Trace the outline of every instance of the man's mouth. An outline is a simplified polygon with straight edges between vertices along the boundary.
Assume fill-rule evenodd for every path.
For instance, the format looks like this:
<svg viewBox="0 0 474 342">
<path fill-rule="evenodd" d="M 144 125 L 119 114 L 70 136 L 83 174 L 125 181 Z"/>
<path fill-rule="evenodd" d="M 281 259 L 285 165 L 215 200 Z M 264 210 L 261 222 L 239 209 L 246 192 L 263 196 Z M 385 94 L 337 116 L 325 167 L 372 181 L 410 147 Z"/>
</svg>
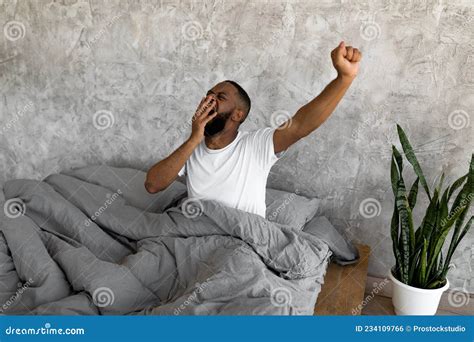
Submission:
<svg viewBox="0 0 474 342">
<path fill-rule="evenodd" d="M 225 128 L 226 121 L 226 117 L 225 115 L 217 114 L 215 117 L 206 124 L 205 129 L 204 135 L 208 137 L 211 137 L 218 134 L 219 133 Z M 211 115 L 212 113 L 208 114 Z"/>
</svg>

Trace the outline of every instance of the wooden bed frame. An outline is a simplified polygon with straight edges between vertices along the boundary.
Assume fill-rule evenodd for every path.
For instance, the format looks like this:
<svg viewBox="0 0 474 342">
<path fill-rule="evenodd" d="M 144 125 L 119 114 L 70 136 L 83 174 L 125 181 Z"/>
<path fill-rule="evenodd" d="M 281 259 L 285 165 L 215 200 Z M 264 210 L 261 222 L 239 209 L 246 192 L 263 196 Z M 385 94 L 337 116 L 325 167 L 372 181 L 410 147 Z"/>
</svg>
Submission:
<svg viewBox="0 0 474 342">
<path fill-rule="evenodd" d="M 356 245 L 359 251 L 360 257 L 358 263 L 346 266 L 342 266 L 332 263 L 328 266 L 326 274 L 324 278 L 324 283 L 318 296 L 314 311 L 314 315 L 360 315 L 362 306 L 358 306 L 363 302 L 367 278 L 368 262 L 370 254 L 370 247 L 366 245 Z"/>
</svg>

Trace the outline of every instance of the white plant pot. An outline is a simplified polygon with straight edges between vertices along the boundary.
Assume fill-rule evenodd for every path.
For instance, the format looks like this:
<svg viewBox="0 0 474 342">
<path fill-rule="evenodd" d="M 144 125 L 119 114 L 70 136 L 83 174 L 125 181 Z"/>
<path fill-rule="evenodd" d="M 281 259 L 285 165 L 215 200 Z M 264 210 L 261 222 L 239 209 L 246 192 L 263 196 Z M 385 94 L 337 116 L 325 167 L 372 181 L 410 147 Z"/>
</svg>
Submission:
<svg viewBox="0 0 474 342">
<path fill-rule="evenodd" d="M 392 291 L 392 301 L 396 315 L 435 315 L 437 311 L 442 294 L 449 288 L 449 282 L 446 278 L 446 283 L 443 287 L 435 289 L 424 289 L 411 286 L 405 284 L 396 279 L 390 270 L 389 276 L 393 284 Z"/>
</svg>

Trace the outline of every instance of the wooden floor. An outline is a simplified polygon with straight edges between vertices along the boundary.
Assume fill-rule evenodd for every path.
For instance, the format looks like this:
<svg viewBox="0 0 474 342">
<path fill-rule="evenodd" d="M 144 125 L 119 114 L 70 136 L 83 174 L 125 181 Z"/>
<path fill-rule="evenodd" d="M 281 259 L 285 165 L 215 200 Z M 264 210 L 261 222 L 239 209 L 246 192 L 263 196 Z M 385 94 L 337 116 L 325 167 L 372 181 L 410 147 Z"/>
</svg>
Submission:
<svg viewBox="0 0 474 342">
<path fill-rule="evenodd" d="M 368 262 L 370 254 L 370 247 L 365 245 L 357 245 L 359 252 L 360 258 L 358 263 L 353 265 L 341 266 L 334 263 L 330 264 L 324 278 L 324 283 L 320 292 L 315 306 L 314 315 L 359 315 L 362 308 L 360 305 L 364 298 L 368 268 Z"/>
</svg>

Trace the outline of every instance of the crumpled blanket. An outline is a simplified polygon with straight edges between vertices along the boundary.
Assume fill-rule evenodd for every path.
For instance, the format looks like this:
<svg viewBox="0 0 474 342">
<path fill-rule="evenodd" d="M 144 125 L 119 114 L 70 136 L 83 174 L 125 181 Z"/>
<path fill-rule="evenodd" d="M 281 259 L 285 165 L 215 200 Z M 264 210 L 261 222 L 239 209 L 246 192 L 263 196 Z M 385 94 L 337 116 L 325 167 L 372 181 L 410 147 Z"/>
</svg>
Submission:
<svg viewBox="0 0 474 342">
<path fill-rule="evenodd" d="M 271 222 L 257 215 L 226 207 L 214 201 L 187 199 L 163 212 L 152 212 L 131 205 L 126 199 L 126 184 L 105 185 L 90 183 L 72 172 L 68 174 L 52 174 L 42 181 L 19 179 L 6 182 L 4 186 L 5 205 L 0 217 L 0 310 L 3 314 L 82 315 L 312 315 L 331 253 L 327 245 L 314 235 Z"/>
</svg>

